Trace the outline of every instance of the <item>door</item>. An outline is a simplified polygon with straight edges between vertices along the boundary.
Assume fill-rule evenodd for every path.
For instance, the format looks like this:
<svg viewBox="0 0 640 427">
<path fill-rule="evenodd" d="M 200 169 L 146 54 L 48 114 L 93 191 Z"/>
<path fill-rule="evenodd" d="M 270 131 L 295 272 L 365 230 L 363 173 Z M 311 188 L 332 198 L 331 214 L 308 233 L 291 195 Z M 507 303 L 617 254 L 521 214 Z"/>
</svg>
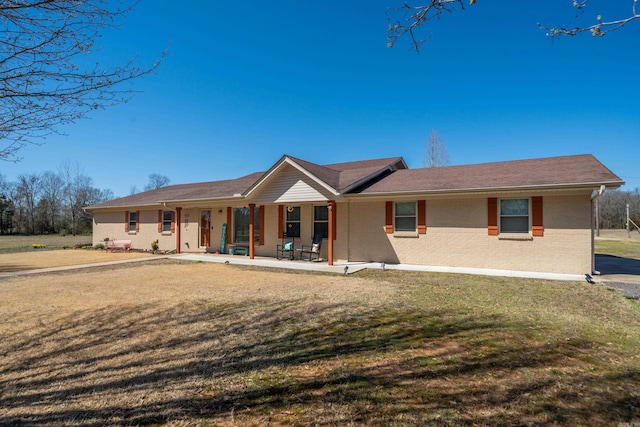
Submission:
<svg viewBox="0 0 640 427">
<path fill-rule="evenodd" d="M 201 210 L 200 227 L 200 247 L 207 247 L 211 246 L 211 210 Z"/>
</svg>

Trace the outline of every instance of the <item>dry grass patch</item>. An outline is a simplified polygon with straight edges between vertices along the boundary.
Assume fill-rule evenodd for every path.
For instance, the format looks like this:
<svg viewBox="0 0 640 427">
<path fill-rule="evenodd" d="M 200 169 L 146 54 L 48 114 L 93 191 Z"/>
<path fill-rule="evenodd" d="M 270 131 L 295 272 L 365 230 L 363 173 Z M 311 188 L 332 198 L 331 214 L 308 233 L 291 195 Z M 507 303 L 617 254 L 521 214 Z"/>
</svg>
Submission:
<svg viewBox="0 0 640 427">
<path fill-rule="evenodd" d="M 164 261 L 132 266 L 1 280 L 0 290 L 0 425 L 206 425 L 382 425 L 608 425 L 640 421 L 639 305 L 601 287 L 569 283 L 396 272 L 367 272 L 350 277 L 247 269 L 232 266 Z"/>
<path fill-rule="evenodd" d="M 0 272 L 10 272 L 37 269 L 68 266 L 125 260 L 152 256 L 151 254 L 140 252 L 108 252 L 100 250 L 84 249 L 69 249 L 67 250 L 40 250 L 4 253 L 0 255 Z"/>
</svg>

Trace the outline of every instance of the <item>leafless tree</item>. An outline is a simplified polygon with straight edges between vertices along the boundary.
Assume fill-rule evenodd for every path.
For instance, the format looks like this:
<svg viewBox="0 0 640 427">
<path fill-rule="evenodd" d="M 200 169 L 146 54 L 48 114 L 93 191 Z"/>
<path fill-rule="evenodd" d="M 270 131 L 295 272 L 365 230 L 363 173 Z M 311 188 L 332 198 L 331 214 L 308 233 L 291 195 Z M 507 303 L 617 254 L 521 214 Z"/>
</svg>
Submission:
<svg viewBox="0 0 640 427">
<path fill-rule="evenodd" d="M 166 176 L 155 173 L 149 174 L 149 180 L 148 184 L 144 187 L 144 191 L 147 191 L 167 186 L 170 182 L 170 179 Z"/>
<path fill-rule="evenodd" d="M 64 183 L 63 191 L 65 200 L 65 206 L 67 215 L 71 229 L 72 235 L 76 235 L 78 223 L 83 216 L 83 212 L 82 208 L 88 204 L 87 201 L 89 195 L 93 190 L 92 183 L 92 179 L 84 174 L 77 163 L 65 162 L 60 168 L 61 177 Z"/>
<path fill-rule="evenodd" d="M 421 46 L 430 36 L 425 38 L 419 34 L 419 30 L 430 21 L 440 18 L 443 13 L 451 13 L 457 10 L 464 10 L 465 0 L 427 0 L 425 4 L 413 5 L 406 2 L 400 7 L 387 8 L 388 30 L 388 47 L 393 47 L 399 39 L 408 37 L 414 51 L 419 52 Z M 601 15 L 597 15 L 595 21 L 590 25 L 570 28 L 564 27 L 548 27 L 538 22 L 538 26 L 545 31 L 548 37 L 563 36 L 574 36 L 584 32 L 590 33 L 594 36 L 603 36 L 612 31 L 619 29 L 633 21 L 640 20 L 640 15 L 637 10 L 637 0 L 624 0 L 630 2 L 630 14 L 618 19 L 604 20 Z M 580 14 L 584 12 L 589 0 L 564 0 L 570 1 Z M 476 0 L 469 0 L 470 5 L 476 4 Z"/>
<path fill-rule="evenodd" d="M 91 111 L 127 101 L 133 94 L 131 87 L 124 84 L 152 72 L 158 66 L 159 61 L 149 67 L 136 66 L 134 58 L 118 66 L 105 66 L 97 63 L 91 56 L 97 49 L 94 43 L 104 29 L 117 27 L 119 22 L 131 9 L 131 5 L 123 6 L 120 1 L 100 0 L 0 0 L 0 160 L 19 161 L 18 151 L 28 143 L 41 144 L 51 133 L 59 133 L 59 126 L 75 122 Z M 83 66 L 90 63 L 96 65 Z"/>
<path fill-rule="evenodd" d="M 429 139 L 426 144 L 424 158 L 423 162 L 425 167 L 438 167 L 447 165 L 449 162 L 449 156 L 444 142 L 439 136 L 437 132 L 433 130 L 430 135 Z"/>
<path fill-rule="evenodd" d="M 40 189 L 41 179 L 40 175 L 33 173 L 29 174 L 23 174 L 18 176 L 18 185 L 17 187 L 18 195 L 24 207 L 24 217 L 26 229 L 30 234 L 36 234 L 35 224 L 36 226 L 36 209 L 39 201 L 41 188 Z"/>
<path fill-rule="evenodd" d="M 64 189 L 64 182 L 60 175 L 50 171 L 47 171 L 42 174 L 41 181 L 42 190 L 41 195 L 41 203 L 43 211 L 43 216 L 42 221 L 47 232 L 55 233 L 57 220 L 61 213 L 63 205 Z"/>
</svg>

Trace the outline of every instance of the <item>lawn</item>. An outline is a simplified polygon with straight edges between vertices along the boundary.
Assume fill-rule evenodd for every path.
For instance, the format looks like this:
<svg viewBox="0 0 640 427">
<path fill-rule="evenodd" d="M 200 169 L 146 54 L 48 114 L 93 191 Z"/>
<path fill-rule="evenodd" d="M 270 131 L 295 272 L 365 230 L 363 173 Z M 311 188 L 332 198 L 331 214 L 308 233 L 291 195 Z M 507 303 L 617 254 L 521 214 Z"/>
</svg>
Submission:
<svg viewBox="0 0 640 427">
<path fill-rule="evenodd" d="M 374 270 L 344 276 L 260 270 L 227 265 L 159 260 L 141 264 L 0 280 L 0 425 L 94 426 L 111 425 L 228 426 L 301 425 L 371 425 L 375 426 L 438 425 L 573 425 L 606 426 L 640 422 L 640 305 L 602 286 L 579 283 Z"/>
<path fill-rule="evenodd" d="M 69 235 L 63 236 L 55 234 L 49 235 L 36 235 L 32 236 L 12 235 L 0 235 L 0 254 L 4 252 L 32 250 L 57 249 L 62 249 L 66 247 L 72 248 L 78 245 L 87 245 L 91 246 L 92 240 L 92 236 L 80 236 L 82 235 L 73 236 Z"/>
</svg>

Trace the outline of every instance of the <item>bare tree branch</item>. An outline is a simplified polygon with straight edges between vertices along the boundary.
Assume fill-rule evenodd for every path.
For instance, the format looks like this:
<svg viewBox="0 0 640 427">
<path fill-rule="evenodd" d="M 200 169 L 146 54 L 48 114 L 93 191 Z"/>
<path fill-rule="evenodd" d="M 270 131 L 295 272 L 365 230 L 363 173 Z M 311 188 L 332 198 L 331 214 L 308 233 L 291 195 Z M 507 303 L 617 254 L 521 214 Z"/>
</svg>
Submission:
<svg viewBox="0 0 640 427">
<path fill-rule="evenodd" d="M 419 32 L 428 22 L 441 16 L 443 12 L 453 12 L 459 9 L 464 10 L 464 0 L 429 0 L 427 4 L 419 5 L 411 5 L 405 2 L 402 7 L 388 8 L 386 13 L 388 22 L 388 41 L 387 45 L 390 49 L 402 38 L 409 38 L 412 48 L 419 53 L 420 46 L 432 36 L 420 37 Z M 538 27 L 545 30 L 548 37 L 565 36 L 574 36 L 584 32 L 589 32 L 594 36 L 603 36 L 612 31 L 617 30 L 632 22 L 640 19 L 640 15 L 637 11 L 637 0 L 629 0 L 631 4 L 631 12 L 629 16 L 617 19 L 607 20 L 598 15 L 594 24 L 588 26 L 571 28 L 561 27 L 547 27 L 539 23 Z M 579 13 L 583 13 L 589 0 L 570 0 Z M 469 4 L 474 5 L 477 0 L 469 0 Z"/>
<path fill-rule="evenodd" d="M 596 23 L 589 26 L 581 27 L 567 28 L 563 27 L 551 28 L 546 27 L 539 23 L 538 24 L 539 27 L 547 32 L 547 36 L 551 37 L 562 36 L 575 36 L 583 32 L 590 32 L 594 37 L 598 36 L 602 37 L 608 33 L 619 29 L 633 21 L 640 19 L 640 14 L 637 13 L 637 0 L 632 0 L 631 15 L 625 18 L 610 20 L 603 20 L 602 15 L 597 15 L 596 19 Z M 582 13 L 587 4 L 588 0 L 580 2 L 573 0 L 573 6 L 577 8 L 580 13 Z"/>
<path fill-rule="evenodd" d="M 18 161 L 18 151 L 27 144 L 41 144 L 49 135 L 59 133 L 58 127 L 79 120 L 92 110 L 103 108 L 128 101 L 135 92 L 122 84 L 153 72 L 159 64 L 166 51 L 161 54 L 159 60 L 149 67 L 136 66 L 134 58 L 119 66 L 106 67 L 99 64 L 87 67 L 78 64 L 88 61 L 96 51 L 95 42 L 102 30 L 118 27 L 117 22 L 129 12 L 134 4 L 122 8 L 122 2 L 115 3 L 120 7 L 113 7 L 114 2 L 106 0 L 0 0 L 0 159 Z"/>
</svg>

